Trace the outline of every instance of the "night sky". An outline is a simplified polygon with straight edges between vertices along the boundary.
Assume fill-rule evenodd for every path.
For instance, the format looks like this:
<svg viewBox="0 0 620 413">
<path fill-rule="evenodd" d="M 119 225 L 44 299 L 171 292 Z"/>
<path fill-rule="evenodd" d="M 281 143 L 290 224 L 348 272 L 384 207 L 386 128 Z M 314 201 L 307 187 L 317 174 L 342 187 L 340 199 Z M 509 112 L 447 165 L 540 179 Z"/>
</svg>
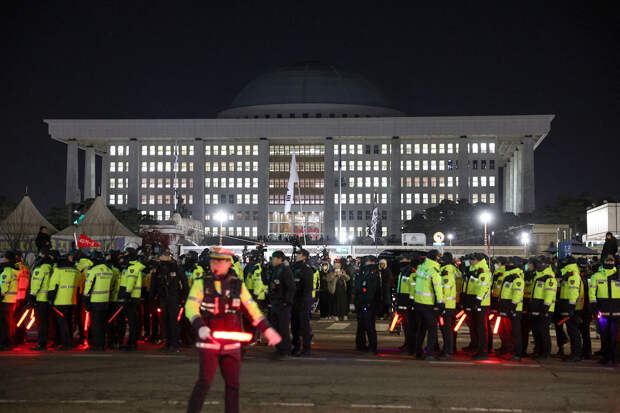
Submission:
<svg viewBox="0 0 620 413">
<path fill-rule="evenodd" d="M 558 194 L 590 192 L 620 196 L 620 186 L 617 181 L 620 146 L 620 23 L 618 10 L 588 2 L 587 7 L 533 2 L 531 8 L 518 1 L 516 8 L 489 6 L 474 8 L 475 2 L 453 7 L 404 8 L 391 6 L 392 2 L 220 2 L 227 7 L 181 6 L 187 2 L 140 2 L 143 6 L 128 6 L 128 2 L 3 2 L 0 26 L 3 41 L 1 135 L 3 185 L 0 194 L 19 201 L 27 185 L 31 196 L 42 212 L 65 203 L 65 145 L 49 139 L 43 117 L 211 117 L 226 107 L 244 84 L 265 71 L 302 61 L 316 60 L 365 75 L 409 115 L 468 115 L 557 114 L 548 137 L 535 153 L 537 206 L 553 201 Z"/>
</svg>

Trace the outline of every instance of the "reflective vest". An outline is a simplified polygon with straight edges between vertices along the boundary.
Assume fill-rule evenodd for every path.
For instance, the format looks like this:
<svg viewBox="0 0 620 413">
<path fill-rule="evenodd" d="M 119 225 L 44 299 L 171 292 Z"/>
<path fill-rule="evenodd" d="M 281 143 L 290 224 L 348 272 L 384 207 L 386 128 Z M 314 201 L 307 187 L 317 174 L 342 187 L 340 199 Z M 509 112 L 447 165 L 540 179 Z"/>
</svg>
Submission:
<svg viewBox="0 0 620 413">
<path fill-rule="evenodd" d="M 415 276 L 415 270 L 411 267 L 411 273 L 407 274 L 400 273 L 398 282 L 397 291 L 397 308 L 400 310 L 405 310 L 410 307 L 412 302 L 415 298 L 415 287 L 416 283 Z"/>
<path fill-rule="evenodd" d="M 112 274 L 112 279 L 110 287 L 110 301 L 113 302 L 117 302 L 118 300 L 118 296 L 120 288 L 120 282 L 121 274 L 120 270 L 116 267 L 115 266 L 111 266 Z"/>
<path fill-rule="evenodd" d="M 497 312 L 499 304 L 500 293 L 502 288 L 503 280 L 505 276 L 504 274 L 506 270 L 505 266 L 501 266 L 496 269 L 493 278 L 493 283 L 491 293 L 491 307 L 495 313 Z"/>
<path fill-rule="evenodd" d="M 233 261 L 232 269 L 233 269 L 237 276 L 237 277 L 243 281 L 244 281 L 244 276 L 243 269 L 240 263 L 241 262 L 235 261 L 237 262 Z"/>
<path fill-rule="evenodd" d="M 83 292 L 85 287 L 85 283 L 88 273 L 88 271 L 94 264 L 90 259 L 86 258 L 81 258 L 75 266 L 80 273 L 78 279 L 76 280 L 77 292 Z"/>
<path fill-rule="evenodd" d="M 464 286 L 465 289 L 463 306 L 467 310 L 473 309 L 476 302 L 480 302 L 481 307 L 487 307 L 490 305 L 490 301 L 492 277 L 485 259 L 481 260 L 475 266 L 470 266 L 470 270 Z"/>
<path fill-rule="evenodd" d="M 583 309 L 584 301 L 584 287 L 581 278 L 579 269 L 577 264 L 569 264 L 562 268 L 561 271 L 562 276 L 560 284 L 560 296 L 558 306 L 558 310 L 562 316 L 568 316 L 573 311 L 578 311 Z"/>
<path fill-rule="evenodd" d="M 511 316 L 512 311 L 521 312 L 523 307 L 524 281 L 522 271 L 518 268 L 507 271 L 503 275 L 503 281 L 501 286 L 498 306 L 499 313 L 503 316 Z"/>
<path fill-rule="evenodd" d="M 21 262 L 17 262 L 16 265 L 19 271 L 18 276 L 18 288 L 17 301 L 24 300 L 27 292 L 30 278 L 30 272 L 28 268 Z"/>
<path fill-rule="evenodd" d="M 17 299 L 18 285 L 18 275 L 19 271 L 13 267 L 9 266 L 5 266 L 0 275 L 0 297 L 2 297 L 2 303 L 16 303 Z"/>
<path fill-rule="evenodd" d="M 77 301 L 76 298 L 76 283 L 81 273 L 74 267 L 58 267 L 53 270 L 49 286 L 49 291 L 55 291 L 55 295 L 53 305 L 59 306 L 70 305 L 75 305 Z"/>
<path fill-rule="evenodd" d="M 456 275 L 460 272 L 458 270 L 453 264 L 449 264 L 440 268 L 440 271 L 442 279 L 443 291 L 445 306 L 446 309 L 456 309 L 457 296 Z"/>
<path fill-rule="evenodd" d="M 110 300 L 110 293 L 113 275 L 112 269 L 110 269 L 106 264 L 100 264 L 91 268 L 88 272 L 83 295 L 90 298 L 90 303 L 108 303 Z"/>
<path fill-rule="evenodd" d="M 32 275 L 32 279 L 30 285 L 30 294 L 36 295 L 36 302 L 47 302 L 48 296 L 49 284 L 52 271 L 52 267 L 49 263 L 44 263 L 35 268 Z"/>
<path fill-rule="evenodd" d="M 598 309 L 602 316 L 609 317 L 620 317 L 620 277 L 615 266 L 613 269 L 602 269 L 592 275 L 590 282 L 589 293 L 590 303 L 596 303 Z"/>
<path fill-rule="evenodd" d="M 526 309 L 528 313 L 534 316 L 542 315 L 546 310 L 552 314 L 554 311 L 558 285 L 555 279 L 555 276 L 551 267 L 547 266 L 542 272 L 537 272 L 536 275 L 532 281 L 531 297 L 528 309 Z"/>
<path fill-rule="evenodd" d="M 204 268 L 200 265 L 196 264 L 194 269 L 188 280 L 188 285 L 191 290 L 192 287 L 194 282 L 198 279 L 203 277 L 205 272 Z"/>
<path fill-rule="evenodd" d="M 427 257 L 424 262 L 417 269 L 415 277 L 416 281 L 415 292 L 415 304 L 432 305 L 444 302 L 443 293 L 442 279 L 439 271 L 440 267 L 439 263 Z"/>
<path fill-rule="evenodd" d="M 254 266 L 254 270 L 246 279 L 246 285 L 253 295 L 258 300 L 265 300 L 267 292 L 267 285 L 264 284 L 262 278 L 262 264 L 258 263 Z M 250 284 L 248 287 L 248 283 Z"/>
<path fill-rule="evenodd" d="M 122 272 L 120 285 L 121 289 L 123 286 L 132 299 L 138 299 L 141 297 L 142 277 L 142 272 L 146 267 L 141 262 L 137 261 L 130 261 L 129 266 Z"/>
<path fill-rule="evenodd" d="M 313 277 L 313 286 L 312 297 L 313 299 L 316 298 L 316 293 L 319 288 L 320 284 L 320 273 L 318 269 L 314 272 Z"/>
</svg>

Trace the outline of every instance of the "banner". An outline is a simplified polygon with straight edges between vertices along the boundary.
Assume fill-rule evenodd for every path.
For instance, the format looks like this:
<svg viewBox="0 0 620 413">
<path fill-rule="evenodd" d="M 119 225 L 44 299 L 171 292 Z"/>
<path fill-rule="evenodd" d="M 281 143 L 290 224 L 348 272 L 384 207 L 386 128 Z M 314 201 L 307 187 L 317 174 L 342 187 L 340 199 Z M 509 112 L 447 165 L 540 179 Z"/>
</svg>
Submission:
<svg viewBox="0 0 620 413">
<path fill-rule="evenodd" d="M 101 245 L 95 241 L 83 234 L 81 234 L 78 240 L 78 246 L 79 248 L 83 247 L 94 248 L 101 247 Z"/>
<path fill-rule="evenodd" d="M 299 178 L 296 169 L 296 162 L 295 153 L 293 153 L 290 165 L 290 173 L 285 201 L 284 213 L 290 212 L 292 202 L 294 198 L 294 186 L 295 182 L 299 182 Z"/>
<path fill-rule="evenodd" d="M 376 201 L 377 201 L 377 198 L 376 193 L 373 202 L 373 206 L 371 223 L 370 230 L 370 236 L 374 241 L 376 238 L 378 219 L 378 209 Z"/>
</svg>

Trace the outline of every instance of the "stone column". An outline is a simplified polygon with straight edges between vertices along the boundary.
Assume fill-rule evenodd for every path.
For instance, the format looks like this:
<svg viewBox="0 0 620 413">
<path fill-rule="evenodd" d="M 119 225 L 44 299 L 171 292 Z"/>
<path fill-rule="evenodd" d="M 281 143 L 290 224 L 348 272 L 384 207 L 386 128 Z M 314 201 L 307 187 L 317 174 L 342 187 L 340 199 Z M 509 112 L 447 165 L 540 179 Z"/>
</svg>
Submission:
<svg viewBox="0 0 620 413">
<path fill-rule="evenodd" d="M 81 195 L 79 187 L 78 174 L 78 145 L 75 139 L 67 140 L 67 156 L 66 179 L 66 204 L 75 203 L 79 203 L 81 200 Z"/>
<path fill-rule="evenodd" d="M 518 153 L 516 149 L 512 156 L 511 163 L 511 180 L 512 186 L 511 197 L 512 211 L 514 214 L 518 214 L 517 203 L 518 190 L 517 187 Z"/>
<path fill-rule="evenodd" d="M 534 142 L 533 138 L 525 137 L 523 143 L 520 147 L 521 169 L 521 191 L 520 195 L 522 208 L 521 212 L 530 213 L 534 211 L 535 207 L 535 190 L 534 167 L 534 150 L 533 148 Z"/>
<path fill-rule="evenodd" d="M 258 206 L 257 204 L 258 212 L 257 233 L 259 237 L 267 237 L 269 230 L 268 226 L 269 218 L 269 142 L 266 137 L 262 137 L 259 141 L 258 159 L 259 169 L 257 173 L 258 177 Z"/>
<path fill-rule="evenodd" d="M 471 203 L 470 195 L 469 178 L 469 170 L 467 162 L 469 158 L 468 149 L 468 142 L 467 138 L 461 138 L 459 144 L 458 142 L 459 147 L 458 160 L 459 168 L 457 174 L 459 181 L 458 189 L 459 195 L 459 200 L 464 199 Z"/>
<path fill-rule="evenodd" d="M 128 198 L 126 208 L 129 209 L 138 209 L 140 200 L 139 182 L 140 160 L 140 145 L 136 138 L 130 140 L 129 145 L 129 156 L 128 179 Z"/>
<path fill-rule="evenodd" d="M 194 165 L 193 200 L 192 211 L 192 218 L 204 224 L 205 220 L 205 155 L 204 142 L 201 138 L 197 138 L 194 142 L 194 155 L 193 159 Z"/>
<path fill-rule="evenodd" d="M 334 204 L 334 180 L 337 172 L 334 169 L 334 144 L 332 138 L 328 137 L 325 142 L 324 149 L 324 199 L 323 230 L 325 242 L 333 242 L 336 240 L 335 233 L 336 207 Z"/>
<path fill-rule="evenodd" d="M 523 153 L 522 145 L 518 145 L 515 151 L 515 174 L 514 178 L 515 186 L 515 196 L 514 200 L 515 206 L 515 213 L 519 214 L 523 212 L 523 190 L 522 171 L 523 167 L 522 163 L 523 157 L 522 153 Z"/>
<path fill-rule="evenodd" d="M 508 160 L 505 168 L 504 169 L 504 186 L 505 190 L 504 194 L 505 200 L 505 212 L 514 212 L 514 181 L 513 174 L 514 158 L 511 156 Z"/>
<path fill-rule="evenodd" d="M 106 148 L 106 152 L 101 153 L 102 163 L 102 171 L 101 190 L 101 194 L 100 194 L 104 201 L 106 205 L 108 204 L 109 184 L 110 177 L 109 168 L 110 158 Z"/>
<path fill-rule="evenodd" d="M 84 180 L 84 199 L 90 199 L 95 198 L 96 186 L 95 153 L 94 147 L 90 146 L 85 149 L 85 157 Z"/>
<path fill-rule="evenodd" d="M 394 136 L 391 143 L 390 165 L 391 171 L 390 206 L 388 220 L 388 237 L 392 237 L 395 236 L 399 241 L 401 238 L 401 229 L 402 227 L 401 218 L 401 157 L 400 146 L 401 142 L 399 137 Z"/>
</svg>

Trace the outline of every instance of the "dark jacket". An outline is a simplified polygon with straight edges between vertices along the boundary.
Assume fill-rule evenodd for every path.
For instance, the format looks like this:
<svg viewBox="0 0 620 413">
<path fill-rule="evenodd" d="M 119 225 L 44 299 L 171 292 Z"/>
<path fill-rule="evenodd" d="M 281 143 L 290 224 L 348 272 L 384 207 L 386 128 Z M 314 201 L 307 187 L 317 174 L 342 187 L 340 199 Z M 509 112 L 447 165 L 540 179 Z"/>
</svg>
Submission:
<svg viewBox="0 0 620 413">
<path fill-rule="evenodd" d="M 601 255 L 601 260 L 603 260 L 609 255 L 613 255 L 617 254 L 618 248 L 617 244 L 617 240 L 612 234 L 611 238 L 605 240 Z"/>
<path fill-rule="evenodd" d="M 159 298 L 160 300 L 173 299 L 185 300 L 189 292 L 187 277 L 179 266 L 174 262 L 161 261 L 156 267 L 152 275 L 150 293 L 152 298 Z"/>
<path fill-rule="evenodd" d="M 268 266 L 268 271 L 263 272 L 263 283 L 268 286 L 268 298 L 270 303 L 278 305 L 279 304 L 292 305 L 295 294 L 295 283 L 293 279 L 293 275 L 291 270 L 287 265 L 282 264 L 277 267 Z"/>
<path fill-rule="evenodd" d="M 298 261 L 293 264 L 292 271 L 296 290 L 293 304 L 295 309 L 303 309 L 307 302 L 312 299 L 313 284 L 314 278 L 314 271 L 305 261 Z"/>
<path fill-rule="evenodd" d="M 358 309 L 362 306 L 374 306 L 381 302 L 381 283 L 379 277 L 378 270 L 376 265 L 368 266 L 366 265 L 361 267 L 355 280 L 354 292 L 355 296 L 355 304 Z"/>
<path fill-rule="evenodd" d="M 35 242 L 36 246 L 39 251 L 43 249 L 51 249 L 51 238 L 49 234 L 41 232 L 39 232 L 36 238 Z"/>
<path fill-rule="evenodd" d="M 383 302 L 384 305 L 389 305 L 391 302 L 391 297 L 392 277 L 392 273 L 388 266 L 384 270 L 380 270 L 381 280 L 381 286 Z"/>
</svg>

